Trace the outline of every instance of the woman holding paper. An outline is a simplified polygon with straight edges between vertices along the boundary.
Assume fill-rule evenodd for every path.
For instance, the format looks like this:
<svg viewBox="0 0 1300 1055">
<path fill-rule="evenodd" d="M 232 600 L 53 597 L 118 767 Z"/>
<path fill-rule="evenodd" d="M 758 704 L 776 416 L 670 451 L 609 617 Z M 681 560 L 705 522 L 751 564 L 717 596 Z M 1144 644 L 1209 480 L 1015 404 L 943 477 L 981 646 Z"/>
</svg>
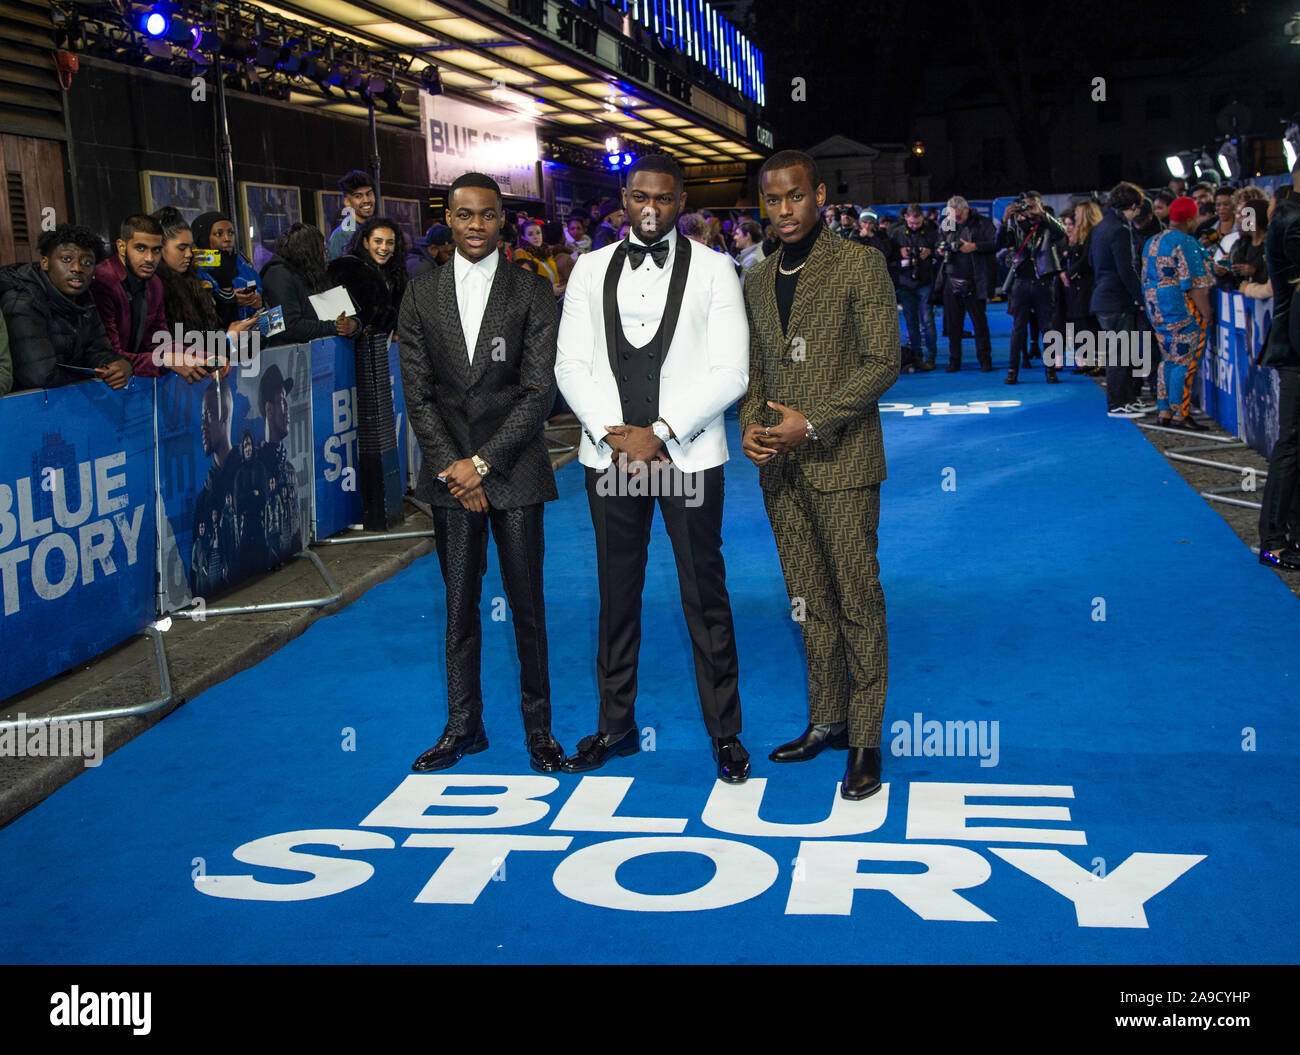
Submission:
<svg viewBox="0 0 1300 1055">
<path fill-rule="evenodd" d="M 327 288 L 325 241 L 323 234 L 313 225 L 295 222 L 277 241 L 274 254 L 261 271 L 264 303 L 270 307 L 280 307 L 283 312 L 284 330 L 270 337 L 269 344 L 304 343 L 314 339 L 338 336 L 351 337 L 360 329 L 358 320 L 344 311 L 332 319 L 319 319 L 310 299 Z"/>
<path fill-rule="evenodd" d="M 329 263 L 327 273 L 329 281 L 346 289 L 356 309 L 361 327 L 382 333 L 391 331 L 395 325 L 399 306 L 408 281 L 405 265 L 406 250 L 404 234 L 395 222 L 383 217 L 372 217 L 364 222 L 353 237 L 344 254 Z"/>
</svg>

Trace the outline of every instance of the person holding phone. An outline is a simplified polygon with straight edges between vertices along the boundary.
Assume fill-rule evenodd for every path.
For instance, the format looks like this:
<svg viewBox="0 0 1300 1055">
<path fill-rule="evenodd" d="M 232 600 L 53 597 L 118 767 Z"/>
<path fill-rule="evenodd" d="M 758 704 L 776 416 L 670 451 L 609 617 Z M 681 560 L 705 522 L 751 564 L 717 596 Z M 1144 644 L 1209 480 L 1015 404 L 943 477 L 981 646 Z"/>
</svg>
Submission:
<svg viewBox="0 0 1300 1055">
<path fill-rule="evenodd" d="M 237 320 L 250 318 L 263 307 L 261 281 L 257 271 L 236 249 L 236 227 L 226 214 L 214 211 L 201 214 L 190 224 L 196 253 L 217 253 L 216 259 L 200 259 L 195 262 L 199 277 L 212 288 L 215 308 L 224 327 Z"/>
<path fill-rule="evenodd" d="M 163 307 L 168 328 L 167 340 L 156 347 L 157 362 L 177 373 L 191 384 L 207 377 L 219 367 L 224 377 L 230 372 L 231 345 L 239 346 L 240 335 L 256 326 L 256 317 L 234 320 L 223 326 L 213 302 L 209 285 L 203 281 L 194 265 L 195 249 L 192 231 L 177 208 L 166 206 L 153 215 L 163 229 L 163 252 L 156 272 L 164 287 Z M 196 355 L 193 350 L 196 337 L 201 339 L 202 356 Z M 182 347 L 173 347 L 177 335 L 182 338 Z"/>
</svg>

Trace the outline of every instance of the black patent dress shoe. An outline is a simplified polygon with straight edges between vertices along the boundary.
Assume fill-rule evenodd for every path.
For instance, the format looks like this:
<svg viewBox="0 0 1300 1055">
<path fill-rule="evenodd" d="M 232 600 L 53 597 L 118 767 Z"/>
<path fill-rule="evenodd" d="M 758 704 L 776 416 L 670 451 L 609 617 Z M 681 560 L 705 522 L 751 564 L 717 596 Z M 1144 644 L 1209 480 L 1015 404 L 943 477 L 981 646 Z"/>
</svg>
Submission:
<svg viewBox="0 0 1300 1055">
<path fill-rule="evenodd" d="M 624 733 L 612 738 L 607 734 L 595 734 L 584 738 L 579 742 L 577 752 L 563 761 L 562 770 L 567 773 L 580 773 L 600 768 L 613 756 L 625 757 L 637 753 L 640 749 L 637 729 L 633 727 Z"/>
<path fill-rule="evenodd" d="M 1209 427 L 1192 416 L 1188 415 L 1180 420 L 1175 419 L 1175 426 L 1191 431 L 1200 432 L 1208 431 Z"/>
<path fill-rule="evenodd" d="M 713 740 L 713 756 L 717 764 L 717 779 L 730 784 L 741 784 L 748 778 L 750 770 L 750 756 L 737 736 L 732 736 Z"/>
<path fill-rule="evenodd" d="M 1004 384 L 1013 385 L 1018 383 L 1018 373 L 1015 371 L 1009 371 L 1004 380 Z"/>
<path fill-rule="evenodd" d="M 459 734 L 444 733 L 437 743 L 421 755 L 412 766 L 412 771 L 418 773 L 431 772 L 451 767 L 466 754 L 474 754 L 485 750 L 490 746 L 484 729 L 481 723 L 474 732 L 467 734 Z"/>
<path fill-rule="evenodd" d="M 1046 376 L 1046 383 L 1060 383 L 1060 381 L 1056 368 L 1048 367 L 1045 372 Z"/>
<path fill-rule="evenodd" d="M 869 748 L 860 748 L 854 747 L 849 749 L 848 762 L 841 786 L 840 793 L 842 798 L 853 800 L 867 798 L 881 789 L 881 753 L 879 747 Z"/>
<path fill-rule="evenodd" d="M 564 751 L 558 742 L 548 733 L 538 733 L 528 737 L 527 748 L 530 759 L 530 766 L 535 772 L 548 773 L 560 771 L 565 763 Z"/>
<path fill-rule="evenodd" d="M 950 362 L 945 369 L 945 372 L 958 372 L 961 370 L 961 366 L 960 362 L 954 363 Z"/>
<path fill-rule="evenodd" d="M 1280 547 L 1269 549 L 1261 548 L 1259 559 L 1260 563 L 1285 571 L 1292 572 L 1300 571 L 1300 549 L 1289 547 Z"/>
<path fill-rule="evenodd" d="M 774 762 L 782 763 L 807 761 L 815 757 L 828 747 L 839 750 L 847 750 L 848 744 L 846 722 L 823 724 L 810 724 L 802 735 L 794 740 L 778 747 L 770 753 L 769 759 Z"/>
</svg>

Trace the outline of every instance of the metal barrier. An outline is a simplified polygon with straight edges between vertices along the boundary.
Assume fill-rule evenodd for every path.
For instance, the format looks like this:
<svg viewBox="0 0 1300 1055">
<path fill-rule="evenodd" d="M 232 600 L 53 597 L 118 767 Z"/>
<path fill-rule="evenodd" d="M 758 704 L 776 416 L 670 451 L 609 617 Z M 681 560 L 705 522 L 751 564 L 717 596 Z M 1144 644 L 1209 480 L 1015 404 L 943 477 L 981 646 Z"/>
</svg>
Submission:
<svg viewBox="0 0 1300 1055">
<path fill-rule="evenodd" d="M 21 722 L 6 720 L 0 721 L 0 730 L 19 729 L 42 724 L 79 721 L 101 720 L 141 715 L 162 709 L 172 702 L 173 694 L 162 636 L 156 626 L 148 625 L 140 632 L 152 639 L 158 671 L 161 696 L 144 703 L 132 706 L 54 715 L 26 719 Z"/>
<path fill-rule="evenodd" d="M 343 538 L 335 537 L 317 540 L 316 545 L 333 545 L 425 537 L 432 537 L 436 534 L 433 529 L 419 531 L 399 532 L 365 533 Z M 402 498 L 432 519 L 432 512 L 428 506 L 408 495 Z M 363 531 L 362 527 L 349 525 L 349 530 Z"/>
<path fill-rule="evenodd" d="M 191 609 L 180 609 L 172 614 L 177 617 L 185 617 L 193 619 L 205 618 L 214 615 L 227 615 L 286 610 L 314 607 L 324 607 L 341 599 L 343 591 L 334 581 L 317 555 L 308 548 L 298 552 L 297 557 L 306 557 L 312 561 L 331 593 L 327 596 L 292 601 L 272 602 L 240 606 L 219 606 L 215 607 L 203 606 Z"/>
</svg>

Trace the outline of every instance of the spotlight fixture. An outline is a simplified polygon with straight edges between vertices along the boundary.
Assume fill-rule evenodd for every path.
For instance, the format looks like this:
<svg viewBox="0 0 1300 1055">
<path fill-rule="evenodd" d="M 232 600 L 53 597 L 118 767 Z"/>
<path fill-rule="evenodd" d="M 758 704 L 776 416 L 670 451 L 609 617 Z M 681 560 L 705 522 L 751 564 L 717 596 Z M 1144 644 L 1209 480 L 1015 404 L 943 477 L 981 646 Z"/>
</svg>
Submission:
<svg viewBox="0 0 1300 1055">
<path fill-rule="evenodd" d="M 1177 179 L 1189 179 L 1193 162 L 1193 157 L 1188 151 L 1167 156 L 1165 160 L 1171 176 Z"/>
<path fill-rule="evenodd" d="M 224 40 L 214 27 L 195 26 L 191 31 L 192 36 L 190 46 L 191 51 L 215 54 L 221 52 L 224 45 Z"/>
<path fill-rule="evenodd" d="M 404 112 L 401 107 L 403 92 L 401 88 L 394 80 L 390 80 L 379 97 L 384 104 L 387 112 L 396 116 L 403 116 Z"/>
<path fill-rule="evenodd" d="M 174 5 L 169 3 L 158 3 L 149 8 L 138 18 L 137 27 L 147 38 L 176 45 L 191 46 L 193 41 L 193 27 L 179 16 Z"/>
<path fill-rule="evenodd" d="M 1226 179 L 1235 180 L 1240 177 L 1241 172 L 1238 149 L 1234 141 L 1230 139 L 1225 139 L 1218 152 L 1218 166 Z"/>
<path fill-rule="evenodd" d="M 257 44 L 241 30 L 237 29 L 225 39 L 220 48 L 220 56 L 242 62 L 247 62 L 257 51 Z"/>
<path fill-rule="evenodd" d="M 1201 153 L 1194 163 L 1195 172 L 1200 179 L 1216 184 L 1220 182 L 1219 170 L 1214 158 L 1213 159 L 1203 147 Z"/>
<path fill-rule="evenodd" d="M 1288 171 L 1294 168 L 1300 153 L 1300 121 L 1292 120 L 1284 132 L 1283 148 Z"/>
</svg>

